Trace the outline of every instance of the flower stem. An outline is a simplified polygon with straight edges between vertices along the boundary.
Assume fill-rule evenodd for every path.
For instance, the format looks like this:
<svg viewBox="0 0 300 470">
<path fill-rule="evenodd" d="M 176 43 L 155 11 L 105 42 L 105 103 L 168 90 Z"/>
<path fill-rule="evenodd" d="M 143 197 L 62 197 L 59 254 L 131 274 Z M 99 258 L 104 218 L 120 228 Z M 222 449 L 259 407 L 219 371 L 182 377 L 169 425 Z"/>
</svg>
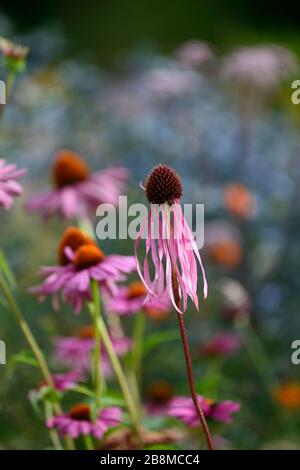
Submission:
<svg viewBox="0 0 300 470">
<path fill-rule="evenodd" d="M 87 450 L 94 450 L 94 447 L 92 439 L 90 435 L 85 435 L 83 436 L 85 445 Z"/>
<path fill-rule="evenodd" d="M 15 300 L 12 294 L 8 285 L 0 273 L 0 287 L 7 302 L 25 337 L 35 356 L 41 370 L 48 386 L 52 388 L 56 388 L 55 387 L 50 371 L 46 362 L 44 356 L 35 339 Z"/>
<path fill-rule="evenodd" d="M 49 429 L 49 432 L 51 440 L 56 451 L 57 450 L 63 450 L 63 448 L 60 441 L 59 436 L 56 430 L 57 429 Z M 53 417 L 52 406 L 53 405 L 48 402 L 45 402 L 45 413 L 46 421 Z"/>
<path fill-rule="evenodd" d="M 94 330 L 95 345 L 93 355 L 94 380 L 95 386 L 95 399 L 97 410 L 99 409 L 100 405 L 101 398 L 102 392 L 101 367 L 101 338 L 99 329 L 97 325 L 97 320 L 101 315 L 101 306 L 99 288 L 96 282 L 92 280 L 91 286 L 93 302 L 93 310 Z"/>
<path fill-rule="evenodd" d="M 140 433 L 138 419 L 138 413 L 133 399 L 131 395 L 129 387 L 124 373 L 119 360 L 116 354 L 112 343 L 107 329 L 102 317 L 98 316 L 97 319 L 97 326 L 101 336 L 104 345 L 118 381 L 123 394 L 126 405 L 133 425 L 135 429 L 137 435 L 140 440 Z"/>
<path fill-rule="evenodd" d="M 145 321 L 145 315 L 142 311 L 136 315 L 134 328 L 133 335 L 133 347 L 131 355 L 131 370 L 133 377 L 133 382 L 136 399 L 138 401 L 140 400 L 139 389 L 141 381 L 142 373 L 142 365 L 143 345 L 143 341 L 145 329 L 146 322 Z"/>
<path fill-rule="evenodd" d="M 207 444 L 209 450 L 213 450 L 213 443 L 212 439 L 205 417 L 198 400 L 194 377 L 191 357 L 189 345 L 185 327 L 184 322 L 184 317 L 182 313 L 177 312 L 177 316 L 178 320 L 181 338 L 182 341 L 185 359 L 188 379 L 191 396 L 205 436 Z M 177 306 L 180 308 L 180 298 L 178 284 L 174 268 L 172 271 L 172 285 L 174 297 Z"/>
<path fill-rule="evenodd" d="M 42 373 L 47 384 L 50 388 L 55 388 L 55 385 L 49 369 L 43 354 L 39 346 L 36 341 L 32 332 L 16 302 L 10 290 L 9 286 L 0 272 L 0 289 L 1 289 L 9 307 L 26 339 L 34 354 Z M 75 448 L 73 440 L 70 438 L 66 438 L 66 443 L 69 450 L 73 450 Z M 56 403 L 55 407 L 58 414 L 61 414 L 62 412 L 60 405 Z"/>
</svg>

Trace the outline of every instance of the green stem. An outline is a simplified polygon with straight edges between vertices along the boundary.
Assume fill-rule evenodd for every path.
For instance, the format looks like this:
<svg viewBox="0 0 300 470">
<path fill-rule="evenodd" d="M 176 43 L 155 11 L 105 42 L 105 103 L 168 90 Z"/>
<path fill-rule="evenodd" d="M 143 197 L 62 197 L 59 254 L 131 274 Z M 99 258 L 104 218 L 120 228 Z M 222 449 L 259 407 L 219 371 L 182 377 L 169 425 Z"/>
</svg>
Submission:
<svg viewBox="0 0 300 470">
<path fill-rule="evenodd" d="M 51 440 L 56 451 L 57 450 L 63 450 L 62 444 L 61 444 L 59 436 L 56 430 L 57 429 L 49 429 L 49 432 Z M 52 406 L 53 405 L 48 402 L 45 402 L 45 413 L 46 421 L 53 417 Z"/>
<path fill-rule="evenodd" d="M 268 394 L 272 396 L 272 388 L 278 384 L 278 380 L 272 364 L 261 340 L 248 319 L 246 320 L 235 320 L 235 327 L 237 332 L 242 339 L 244 343 L 251 360 L 261 380 L 265 387 Z"/>
<path fill-rule="evenodd" d="M 130 359 L 131 359 L 131 366 L 129 370 L 130 383 L 132 387 L 132 392 L 140 408 L 140 396 L 139 392 L 141 384 L 142 374 L 142 367 L 143 345 L 143 341 L 146 323 L 145 313 L 141 312 L 136 315 L 133 333 L 133 347 Z"/>
<path fill-rule="evenodd" d="M 107 329 L 102 317 L 97 317 L 97 324 L 104 346 L 106 350 L 114 371 L 124 397 L 125 402 L 133 425 L 135 429 L 137 435 L 140 439 L 140 433 L 138 419 L 138 413 L 127 382 L 126 377 L 124 373 L 119 360 L 116 354 Z"/>
<path fill-rule="evenodd" d="M 8 98 L 12 89 L 15 79 L 16 74 L 12 72 L 10 72 L 7 77 L 6 82 L 6 101 L 8 101 Z"/>
<path fill-rule="evenodd" d="M 55 388 L 55 385 L 49 369 L 43 354 L 33 335 L 29 326 L 26 321 L 13 296 L 7 283 L 0 272 L 0 287 L 6 300 L 11 312 L 14 316 L 18 324 L 34 354 L 42 373 L 47 384 L 50 388 Z M 75 449 L 73 440 L 70 438 L 66 438 L 66 443 L 69 450 Z M 61 414 L 62 412 L 60 405 L 56 403 L 55 407 L 58 414 Z"/>
<path fill-rule="evenodd" d="M 101 306 L 99 288 L 96 281 L 92 281 L 91 286 L 93 302 L 93 315 L 92 313 L 94 324 L 94 333 L 95 343 L 93 355 L 93 365 L 94 375 L 93 373 L 95 388 L 95 399 L 97 410 L 100 408 L 100 404 L 102 392 L 101 369 L 101 338 L 99 329 L 97 325 L 97 319 L 101 317 Z"/>
<path fill-rule="evenodd" d="M 277 405 L 274 401 L 273 393 L 272 392 L 274 387 L 278 386 L 278 379 L 272 363 L 259 336 L 248 319 L 237 319 L 234 324 L 237 331 L 243 342 L 255 369 L 265 389 L 267 395 L 270 399 L 270 401 L 273 406 L 276 419 L 281 429 L 284 430 L 285 427 L 282 416 Z"/>
<path fill-rule="evenodd" d="M 146 318 L 144 313 L 140 312 L 136 317 L 135 323 L 134 327 L 133 338 L 134 343 L 131 357 L 132 363 L 132 368 L 136 375 L 138 382 L 140 382 L 141 378 L 142 367 L 143 345 L 144 334 L 146 325 Z"/>
<path fill-rule="evenodd" d="M 29 327 L 11 293 L 10 289 L 8 285 L 0 273 L 0 287 L 10 309 L 18 323 L 25 337 L 35 356 L 43 375 L 48 386 L 55 389 L 55 386 L 49 369 L 45 360 L 44 356 L 35 339 Z"/>
<path fill-rule="evenodd" d="M 94 450 L 94 447 L 92 439 L 90 435 L 85 435 L 83 436 L 85 444 L 87 450 Z"/>
</svg>

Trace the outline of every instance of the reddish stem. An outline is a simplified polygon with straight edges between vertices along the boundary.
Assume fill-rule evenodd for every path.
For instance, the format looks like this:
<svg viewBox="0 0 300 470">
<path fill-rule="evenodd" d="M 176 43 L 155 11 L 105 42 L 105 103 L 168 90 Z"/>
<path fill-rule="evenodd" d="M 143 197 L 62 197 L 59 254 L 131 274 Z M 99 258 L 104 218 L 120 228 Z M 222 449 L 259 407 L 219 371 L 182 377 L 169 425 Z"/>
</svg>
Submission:
<svg viewBox="0 0 300 470">
<path fill-rule="evenodd" d="M 209 450 L 213 450 L 213 444 L 211 435 L 203 412 L 199 403 L 196 389 L 191 357 L 189 345 L 185 327 L 184 322 L 184 317 L 182 313 L 177 312 L 177 316 L 178 320 L 183 347 L 186 365 L 188 379 L 191 396 L 198 416 L 206 438 L 207 444 Z M 175 271 L 173 270 L 172 277 L 173 293 L 176 304 L 180 309 L 180 299 L 179 292 L 178 283 Z"/>
</svg>

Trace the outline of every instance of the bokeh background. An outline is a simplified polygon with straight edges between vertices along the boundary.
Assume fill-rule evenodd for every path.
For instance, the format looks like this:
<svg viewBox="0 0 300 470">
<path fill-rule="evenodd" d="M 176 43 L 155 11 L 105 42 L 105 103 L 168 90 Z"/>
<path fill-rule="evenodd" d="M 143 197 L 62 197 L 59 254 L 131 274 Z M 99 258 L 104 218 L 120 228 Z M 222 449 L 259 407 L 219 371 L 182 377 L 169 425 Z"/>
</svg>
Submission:
<svg viewBox="0 0 300 470">
<path fill-rule="evenodd" d="M 299 247 L 300 225 L 299 106 L 291 104 L 291 82 L 300 77 L 297 58 L 300 52 L 299 5 L 290 9 L 276 2 L 207 1 L 109 0 L 80 2 L 46 1 L 0 1 L 0 34 L 31 47 L 27 70 L 17 81 L 0 129 L 1 156 L 28 168 L 24 196 L 8 215 L 1 211 L 0 232 L 1 247 L 6 251 L 19 283 L 18 299 L 44 350 L 51 354 L 53 335 L 67 334 L 87 320 L 82 316 L 76 318 L 67 307 L 55 314 L 49 302 L 40 305 L 25 291 L 37 281 L 38 266 L 55 261 L 57 243 L 64 226 L 61 221 L 53 220 L 46 223 L 24 211 L 24 203 L 30 194 L 49 185 L 49 167 L 58 148 L 70 148 L 82 154 L 96 170 L 118 161 L 130 169 L 129 198 L 134 202 L 145 201 L 138 184 L 155 164 L 163 162 L 176 168 L 184 180 L 184 202 L 205 203 L 206 221 L 206 240 L 203 252 L 209 283 L 209 297 L 197 314 L 192 308 L 186 314 L 199 391 L 212 398 L 237 400 L 242 406 L 232 423 L 216 430 L 222 436 L 221 447 L 239 449 L 300 447 L 300 367 L 291 363 L 291 344 L 300 334 L 299 306 Z M 32 367 L 19 364 L 18 354 L 27 348 L 13 320 L 0 302 L 0 337 L 7 343 L 8 365 L 0 367 L 0 448 L 41 448 L 47 445 L 48 439 L 44 424 L 27 399 L 28 391 L 39 382 L 39 374 Z M 148 320 L 148 332 L 154 340 L 145 353 L 143 386 L 145 398 L 150 385 L 157 380 L 168 381 L 178 395 L 187 392 L 185 370 L 174 316 L 161 321 Z M 245 70 L 231 65 L 231 73 L 226 72 L 232 51 L 241 46 L 255 46 L 276 44 L 287 49 L 278 49 L 279 65 L 274 68 L 268 54 L 264 60 L 251 56 Z M 223 332 L 240 335 L 244 345 L 232 353 L 208 354 L 204 345 Z M 180 46 L 189 40 L 200 40 L 206 54 L 196 66 L 177 51 Z M 133 249 L 131 241 L 106 242 L 105 250 L 131 254 Z"/>
</svg>

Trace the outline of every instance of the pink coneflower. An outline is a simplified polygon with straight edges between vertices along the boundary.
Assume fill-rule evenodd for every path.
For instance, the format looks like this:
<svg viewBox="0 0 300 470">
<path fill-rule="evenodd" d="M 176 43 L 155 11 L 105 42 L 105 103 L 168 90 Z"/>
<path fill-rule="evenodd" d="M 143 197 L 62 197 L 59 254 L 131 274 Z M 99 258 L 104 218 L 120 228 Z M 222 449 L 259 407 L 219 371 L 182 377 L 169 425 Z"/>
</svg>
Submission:
<svg viewBox="0 0 300 470">
<path fill-rule="evenodd" d="M 180 396 L 173 399 L 169 405 L 167 413 L 170 416 L 178 419 L 186 424 L 191 427 L 198 427 L 200 423 L 199 418 L 195 410 L 193 402 L 191 398 L 187 397 Z M 208 416 L 210 409 L 210 401 L 206 399 L 200 395 L 197 396 L 198 400 L 204 415 Z"/>
<path fill-rule="evenodd" d="M 65 231 L 59 246 L 58 255 L 59 265 L 42 268 L 41 273 L 44 280 L 41 285 L 31 288 L 30 292 L 35 294 L 42 300 L 49 295 L 53 297 L 54 305 L 57 309 L 58 294 L 61 294 L 62 299 L 72 305 L 76 313 L 80 312 L 85 301 L 91 300 L 91 293 L 90 289 L 91 281 L 96 281 L 100 287 L 109 292 L 116 292 L 116 282 L 126 280 L 126 275 L 135 269 L 135 261 L 133 256 L 109 255 L 106 256 L 93 240 L 89 239 L 82 231 L 75 227 L 71 227 Z"/>
<path fill-rule="evenodd" d="M 182 187 L 180 179 L 174 170 L 165 165 L 159 165 L 152 170 L 145 183 L 145 190 L 150 206 L 147 220 L 143 223 L 135 244 L 135 250 L 138 272 L 149 293 L 149 298 L 168 295 L 175 309 L 181 313 L 187 310 L 187 298 L 190 297 L 198 310 L 197 283 L 198 279 L 196 259 L 200 263 L 204 282 L 204 297 L 207 297 L 207 283 L 204 269 L 198 249 L 192 233 L 184 217 L 180 203 L 180 199 L 182 195 Z M 137 252 L 141 238 L 146 235 L 146 254 L 142 270 L 138 261 Z M 151 254 L 155 270 L 154 280 L 150 281 L 148 257 Z M 180 302 L 180 306 L 174 297 L 174 281 L 177 285 Z M 158 237 L 155 236 L 155 227 L 158 227 Z M 164 260 L 166 269 L 164 271 Z"/>
<path fill-rule="evenodd" d="M 239 336 L 233 333 L 223 332 L 219 332 L 209 341 L 202 346 L 200 351 L 203 356 L 210 357 L 223 357 L 228 356 L 234 353 L 240 349 L 242 345 L 241 340 Z"/>
<path fill-rule="evenodd" d="M 171 401 L 174 396 L 174 388 L 167 382 L 163 380 L 154 382 L 150 385 L 147 391 L 147 399 L 146 408 L 149 415 L 157 416 L 166 415 L 168 410 L 169 405 Z"/>
<path fill-rule="evenodd" d="M 91 413 L 91 407 L 87 404 L 78 404 L 73 407 L 66 413 L 55 416 L 47 421 L 47 426 L 50 428 L 56 428 L 62 436 L 69 436 L 73 438 L 77 438 L 81 435 L 93 435 L 96 439 L 101 439 L 105 433 L 109 428 L 117 426 L 121 421 L 121 416 L 122 414 L 120 408 L 114 407 L 105 408 L 101 410 L 96 420 L 92 422 Z"/>
<path fill-rule="evenodd" d="M 196 40 L 191 40 L 184 43 L 180 46 L 176 52 L 177 59 L 183 64 L 189 67 L 196 68 L 201 68 L 211 64 L 214 59 L 214 54 L 210 46 L 206 43 L 202 41 Z"/>
<path fill-rule="evenodd" d="M 192 233 L 185 219 L 179 202 L 182 195 L 182 185 L 179 177 L 174 170 L 164 165 L 159 165 L 153 169 L 146 180 L 145 191 L 150 207 L 147 219 L 142 224 L 135 245 L 135 254 L 137 262 L 137 270 L 149 294 L 149 298 L 168 295 L 177 312 L 177 316 L 185 359 L 189 386 L 196 413 L 201 423 L 209 450 L 213 449 L 212 438 L 197 396 L 189 345 L 184 323 L 184 313 L 187 308 L 187 298 L 190 297 L 198 310 L 197 283 L 198 279 L 196 258 L 200 265 L 204 282 L 204 297 L 207 297 L 207 283 L 204 269 L 198 249 Z M 140 267 L 137 255 L 138 248 L 141 238 L 146 235 L 146 254 L 143 265 L 143 272 Z M 154 281 L 150 280 L 148 256 L 150 252 L 155 270 Z M 159 228 L 156 234 L 155 228 Z"/>
<path fill-rule="evenodd" d="M 117 293 L 113 296 L 107 297 L 106 302 L 107 311 L 115 313 L 119 315 L 131 315 L 143 311 L 146 313 L 151 312 L 154 318 L 156 314 L 158 318 L 162 314 L 167 314 L 170 310 L 170 302 L 168 298 L 160 298 L 152 297 L 151 299 L 147 298 L 147 291 L 143 283 L 139 281 L 135 281 L 126 286 L 119 287 Z"/>
<path fill-rule="evenodd" d="M 82 381 L 84 378 L 82 371 L 78 368 L 64 373 L 56 374 L 52 374 L 52 379 L 56 390 L 62 392 L 70 389 L 76 386 L 78 382 Z M 29 392 L 29 398 L 35 393 L 40 392 L 45 387 L 49 387 L 46 381 L 42 381 L 44 382 L 39 383 L 37 387 Z"/>
<path fill-rule="evenodd" d="M 216 421 L 227 423 L 231 422 L 232 418 L 232 414 L 238 412 L 240 409 L 240 404 L 229 400 L 218 403 L 215 403 L 207 399 L 200 395 L 198 395 L 198 399 L 201 405 L 204 415 L 213 419 Z M 200 424 L 199 418 L 196 412 L 192 399 L 187 397 L 176 397 L 170 403 L 168 411 L 168 415 L 178 419 L 191 427 L 198 427 Z"/>
<path fill-rule="evenodd" d="M 7 164 L 4 159 L 0 159 L 0 206 L 3 206 L 6 210 L 10 209 L 13 204 L 14 197 L 19 196 L 22 192 L 22 187 L 17 180 L 25 174 L 27 170 L 21 169 L 17 169 L 17 166 L 14 164 Z"/>
<path fill-rule="evenodd" d="M 61 150 L 57 155 L 52 170 L 54 189 L 33 197 L 29 201 L 27 205 L 29 211 L 33 212 L 37 212 L 46 217 L 57 214 L 67 218 L 78 217 L 85 217 L 99 205 L 102 203 L 110 203 L 114 205 L 118 205 L 118 199 L 124 190 L 126 181 L 128 178 L 128 173 L 126 169 L 122 167 L 108 168 L 100 172 L 92 173 L 84 160 L 78 155 L 68 150 Z"/>
<path fill-rule="evenodd" d="M 211 406 L 210 413 L 210 417 L 215 420 L 220 422 L 229 423 L 232 421 L 232 414 L 237 412 L 240 411 L 240 407 L 241 407 L 239 403 L 228 400 L 218 403 L 212 404 Z"/>
<path fill-rule="evenodd" d="M 89 371 L 91 366 L 91 354 L 95 345 L 94 334 L 94 329 L 92 325 L 86 325 L 78 330 L 74 336 L 66 337 L 58 337 L 56 340 L 56 351 L 55 353 L 57 361 L 65 366 L 72 367 L 76 367 L 82 371 Z M 132 345 L 130 338 L 125 337 L 123 338 L 111 338 L 114 349 L 117 356 L 121 356 L 127 353 L 130 349 Z M 106 376 L 110 376 L 112 371 L 110 362 L 105 349 L 102 347 L 101 354 L 101 371 Z"/>
</svg>

